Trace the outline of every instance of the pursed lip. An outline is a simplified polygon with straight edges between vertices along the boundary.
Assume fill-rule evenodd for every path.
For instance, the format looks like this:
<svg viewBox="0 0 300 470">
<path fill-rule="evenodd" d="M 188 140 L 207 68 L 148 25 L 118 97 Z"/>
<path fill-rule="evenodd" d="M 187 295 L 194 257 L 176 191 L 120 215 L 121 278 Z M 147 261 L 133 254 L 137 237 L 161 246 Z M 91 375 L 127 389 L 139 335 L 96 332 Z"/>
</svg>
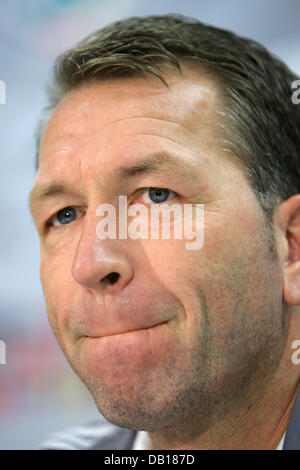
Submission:
<svg viewBox="0 0 300 470">
<path fill-rule="evenodd" d="M 116 336 L 132 333 L 137 332 L 147 331 L 166 324 L 170 321 L 166 320 L 161 322 L 153 324 L 153 325 L 145 327 L 141 327 L 130 329 L 124 329 L 111 333 L 107 332 L 103 334 L 90 334 L 86 335 L 86 334 L 82 335 L 79 339 L 87 338 L 94 339 L 106 338 Z"/>
<path fill-rule="evenodd" d="M 101 337 L 127 333 L 139 330 L 147 330 L 167 322 L 176 317 L 177 309 L 174 305 L 173 298 L 160 295 L 149 289 L 146 291 L 145 286 L 141 287 L 137 284 L 133 290 L 125 292 L 124 295 L 105 297 L 95 296 L 83 296 L 66 314 L 66 322 L 69 330 L 74 339 L 81 337 L 99 338 Z"/>
</svg>

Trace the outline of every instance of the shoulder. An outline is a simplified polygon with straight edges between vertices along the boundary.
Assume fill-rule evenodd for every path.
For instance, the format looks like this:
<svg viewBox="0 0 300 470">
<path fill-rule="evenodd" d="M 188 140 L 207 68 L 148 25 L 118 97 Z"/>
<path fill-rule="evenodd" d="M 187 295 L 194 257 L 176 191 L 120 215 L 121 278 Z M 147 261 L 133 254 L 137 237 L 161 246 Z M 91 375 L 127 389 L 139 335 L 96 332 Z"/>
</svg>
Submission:
<svg viewBox="0 0 300 470">
<path fill-rule="evenodd" d="M 137 431 L 121 428 L 106 421 L 102 418 L 83 425 L 66 428 L 65 430 L 51 434 L 37 446 L 36 450 L 116 450 L 131 449 L 137 433 Z"/>
</svg>

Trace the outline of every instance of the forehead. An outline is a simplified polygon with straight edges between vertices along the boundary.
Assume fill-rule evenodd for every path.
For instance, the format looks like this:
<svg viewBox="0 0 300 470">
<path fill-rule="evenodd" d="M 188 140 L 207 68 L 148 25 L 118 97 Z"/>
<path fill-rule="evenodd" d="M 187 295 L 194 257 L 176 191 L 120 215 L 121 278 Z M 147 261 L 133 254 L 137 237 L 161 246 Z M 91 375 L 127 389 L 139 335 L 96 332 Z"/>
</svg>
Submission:
<svg viewBox="0 0 300 470">
<path fill-rule="evenodd" d="M 90 82 L 68 93 L 57 107 L 49 121 L 42 140 L 43 144 L 49 144 L 53 133 L 55 133 L 55 141 L 59 136 L 76 135 L 84 135 L 95 130 L 100 131 L 125 119 L 136 117 L 146 117 L 172 121 L 182 125 L 194 126 L 193 120 L 203 120 L 216 108 L 220 101 L 216 84 L 212 79 L 193 70 L 183 67 L 183 75 L 172 73 L 164 76 L 168 84 L 167 88 L 159 79 L 127 78 L 116 78 Z"/>
<path fill-rule="evenodd" d="M 168 84 L 168 88 L 160 80 L 137 78 L 127 78 L 109 79 L 91 82 L 69 92 L 56 108 L 46 128 L 40 148 L 38 180 L 47 180 L 55 173 L 66 174 L 65 170 L 76 171 L 83 166 L 92 167 L 101 162 L 101 168 L 113 171 L 123 162 L 137 159 L 149 153 L 164 150 L 175 153 L 182 152 L 189 147 L 199 148 L 199 153 L 208 151 L 212 141 L 216 141 L 218 134 L 218 111 L 222 106 L 216 83 L 210 78 L 183 66 L 183 74 L 174 73 L 164 76 Z"/>
</svg>

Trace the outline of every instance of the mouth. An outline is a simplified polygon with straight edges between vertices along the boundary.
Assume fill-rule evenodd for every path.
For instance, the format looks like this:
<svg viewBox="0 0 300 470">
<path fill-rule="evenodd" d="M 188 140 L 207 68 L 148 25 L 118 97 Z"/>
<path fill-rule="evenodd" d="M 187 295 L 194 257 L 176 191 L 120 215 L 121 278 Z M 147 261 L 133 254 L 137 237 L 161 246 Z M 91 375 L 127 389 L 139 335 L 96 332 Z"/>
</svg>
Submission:
<svg viewBox="0 0 300 470">
<path fill-rule="evenodd" d="M 154 330 L 165 325 L 170 321 L 166 319 L 166 321 L 155 324 L 154 325 L 142 328 L 140 327 L 135 329 L 131 329 L 119 331 L 112 333 L 106 333 L 102 335 L 82 335 L 80 339 L 88 338 L 91 339 L 103 339 L 116 338 L 121 336 L 128 335 L 135 333 L 146 333 L 151 330 Z"/>
</svg>

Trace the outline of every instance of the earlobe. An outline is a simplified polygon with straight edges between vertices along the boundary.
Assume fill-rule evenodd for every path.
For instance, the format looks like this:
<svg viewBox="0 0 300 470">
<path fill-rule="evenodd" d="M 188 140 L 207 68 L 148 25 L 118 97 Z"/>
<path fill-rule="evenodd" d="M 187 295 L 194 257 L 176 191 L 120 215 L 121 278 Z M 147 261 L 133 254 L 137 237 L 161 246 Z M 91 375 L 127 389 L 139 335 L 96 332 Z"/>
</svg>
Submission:
<svg viewBox="0 0 300 470">
<path fill-rule="evenodd" d="M 285 213 L 287 222 L 286 231 L 286 238 L 288 246 L 288 252 L 283 263 L 283 296 L 286 303 L 294 305 L 300 305 L 300 195 L 296 195 L 284 202 L 283 210 Z"/>
</svg>

